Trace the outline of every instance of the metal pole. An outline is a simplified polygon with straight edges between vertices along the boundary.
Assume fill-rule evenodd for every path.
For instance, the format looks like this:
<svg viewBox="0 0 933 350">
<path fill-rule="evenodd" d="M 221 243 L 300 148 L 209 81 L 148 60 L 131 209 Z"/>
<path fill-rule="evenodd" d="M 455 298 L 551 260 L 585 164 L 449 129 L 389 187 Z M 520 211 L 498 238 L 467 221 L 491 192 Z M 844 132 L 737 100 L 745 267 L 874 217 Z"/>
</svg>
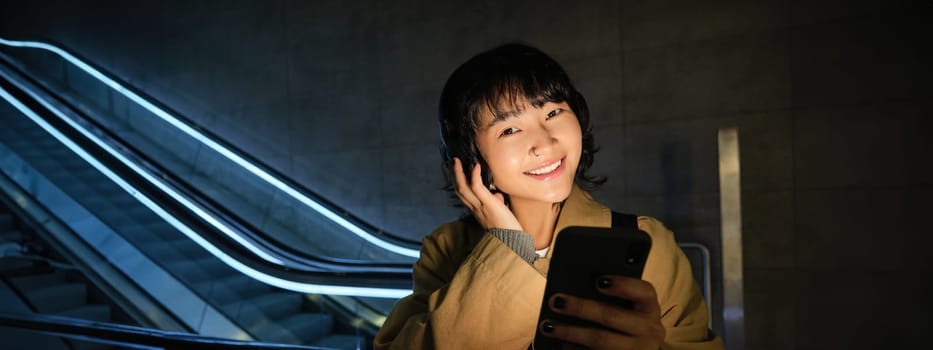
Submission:
<svg viewBox="0 0 933 350">
<path fill-rule="evenodd" d="M 724 331 L 723 338 L 727 349 L 733 350 L 745 349 L 744 330 L 743 275 L 740 170 L 738 128 L 723 128 L 718 131 L 720 184 L 722 261 L 723 273 L 723 313 Z"/>
</svg>

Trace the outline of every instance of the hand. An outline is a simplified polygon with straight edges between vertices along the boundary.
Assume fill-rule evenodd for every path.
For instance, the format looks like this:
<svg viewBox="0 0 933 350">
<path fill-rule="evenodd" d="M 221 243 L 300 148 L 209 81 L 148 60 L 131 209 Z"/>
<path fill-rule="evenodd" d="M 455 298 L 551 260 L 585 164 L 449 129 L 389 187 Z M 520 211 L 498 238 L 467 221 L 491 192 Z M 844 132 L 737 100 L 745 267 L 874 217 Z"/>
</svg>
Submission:
<svg viewBox="0 0 933 350">
<path fill-rule="evenodd" d="M 659 349 L 665 337 L 666 331 L 660 320 L 660 309 L 654 287 L 649 283 L 639 279 L 621 276 L 604 276 L 597 281 L 597 289 L 600 293 L 631 301 L 633 308 L 627 309 L 614 305 L 559 293 L 555 293 L 548 302 L 551 309 L 557 313 L 593 322 L 602 325 L 605 329 L 559 323 L 552 320 L 544 320 L 539 326 L 544 335 L 558 339 L 587 348 L 596 349 Z"/>
<path fill-rule="evenodd" d="M 505 204 L 505 199 L 502 193 L 492 193 L 484 186 L 481 175 L 481 167 L 478 162 L 471 172 L 471 181 L 467 182 L 460 159 L 454 156 L 452 169 L 454 177 L 455 192 L 464 205 L 471 211 L 481 225 L 487 230 L 492 228 L 509 229 L 523 231 L 522 227 L 514 215 Z"/>
</svg>

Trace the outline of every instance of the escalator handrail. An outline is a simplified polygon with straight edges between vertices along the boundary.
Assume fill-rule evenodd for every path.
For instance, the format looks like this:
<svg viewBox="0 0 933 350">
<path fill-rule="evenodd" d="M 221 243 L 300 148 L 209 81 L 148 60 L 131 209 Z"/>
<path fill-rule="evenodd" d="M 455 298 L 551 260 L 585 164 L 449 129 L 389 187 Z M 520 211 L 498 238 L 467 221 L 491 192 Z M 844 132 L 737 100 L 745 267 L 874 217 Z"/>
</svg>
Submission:
<svg viewBox="0 0 933 350">
<path fill-rule="evenodd" d="M 282 344 L 264 342 L 235 340 L 203 336 L 191 333 L 170 331 L 111 323 L 91 321 L 75 318 L 56 315 L 38 314 L 20 314 L 0 312 L 0 327 L 6 327 L 29 331 L 50 333 L 67 338 L 90 341 L 159 347 L 169 349 L 239 349 L 262 350 L 314 350 L 327 349 L 320 347 Z"/>
<path fill-rule="evenodd" d="M 250 243 L 272 251 L 276 258 L 262 257 L 267 260 L 279 263 L 284 261 L 293 262 L 287 267 L 300 270 L 304 267 L 341 270 L 360 270 L 383 269 L 405 272 L 410 268 L 410 264 L 398 263 L 384 263 L 308 255 L 292 247 L 279 244 L 254 226 L 237 216 L 221 205 L 155 162 L 150 158 L 93 119 L 86 116 L 69 101 L 59 99 L 56 101 L 78 115 L 74 120 L 83 128 L 110 146 L 121 155 L 173 189 L 179 190 L 184 197 L 198 205 L 199 210 L 203 209 L 217 216 L 219 220 L 242 236 L 250 238 Z M 15 68 L 4 56 L 0 54 L 0 63 L 10 69 L 15 70 L 43 93 L 52 96 L 56 94 L 40 84 L 21 70 Z M 288 259 L 279 259 L 286 255 Z"/>
<path fill-rule="evenodd" d="M 235 221 L 234 226 L 248 229 L 239 231 L 245 232 L 254 237 L 261 237 L 258 240 L 254 239 L 253 242 L 277 242 L 275 238 L 265 234 L 262 230 L 258 230 L 242 220 L 238 220 L 236 216 L 225 209 L 223 205 L 219 205 L 214 201 L 191 186 L 182 186 L 187 193 L 197 193 L 191 198 L 198 198 L 195 202 L 204 203 L 209 203 L 208 207 L 215 213 L 228 219 L 227 222 Z M 116 89 L 119 93 L 122 90 L 130 90 L 127 84 L 118 82 L 71 54 L 61 49 L 49 44 L 36 42 L 35 45 L 54 52 L 67 60 L 73 64 L 79 65 L 79 68 L 83 69 L 96 78 L 101 79 L 110 79 L 110 82 L 105 82 L 108 87 Z M 106 133 L 109 138 L 117 141 L 121 149 L 127 149 L 131 151 L 133 158 L 147 160 L 141 163 L 158 175 L 162 179 L 164 174 L 168 178 L 173 178 L 176 186 L 180 184 L 185 185 L 185 181 L 179 181 L 177 176 L 173 176 L 167 171 L 156 166 L 157 162 L 152 161 L 111 133 Z M 277 250 L 284 256 L 292 257 L 300 262 L 303 256 L 302 252 L 298 251 L 287 245 L 279 244 L 276 246 L 271 244 L 265 247 Z M 410 257 L 417 257 L 420 244 L 410 240 L 398 243 L 406 246 L 400 246 L 396 248 L 405 252 L 403 255 Z M 311 260 L 321 262 L 331 262 L 340 265 L 354 265 L 353 259 L 321 258 Z M 95 130 L 107 130 L 91 118 L 86 118 L 82 123 L 92 125 Z M 16 48 L 26 44 L 17 44 L 25 42 L 15 42 L 0 38 L 0 45 L 17 45 Z M 344 212 L 338 217 L 328 219 L 337 220 L 353 219 L 354 217 L 348 213 Z M 134 96 L 148 104 L 155 105 L 150 99 L 143 99 L 138 92 L 128 91 Z M 19 71 L 24 77 L 29 75 L 18 68 L 12 68 Z M 171 117 L 174 116 L 160 109 L 161 114 Z M 195 125 L 194 128 L 201 132 L 208 132 Z M 371 261 L 360 265 L 372 265 Z M 376 230 L 375 234 L 382 234 L 382 231 Z M 48 93 L 53 95 L 55 94 L 42 87 Z M 237 241 L 240 237 L 230 237 Z M 372 239 L 366 241 L 373 243 Z M 42 86 L 42 84 L 34 84 L 38 86 Z M 78 110 L 72 106 L 71 109 Z M 391 263 L 386 266 L 393 266 Z M 396 263 L 394 266 L 401 266 Z M 13 66 L 9 62 L 8 66 Z M 339 208 L 335 206 L 331 206 L 334 208 Z M 355 229 L 359 230 L 359 226 Z M 159 113 L 152 113 L 159 115 Z"/>
<path fill-rule="evenodd" d="M 323 269 L 364 269 L 383 268 L 401 270 L 410 270 L 410 264 L 396 263 L 380 263 L 330 257 L 320 257 L 306 254 L 294 247 L 278 243 L 275 239 L 239 217 L 219 203 L 163 167 L 135 147 L 112 132 L 95 120 L 82 115 L 80 124 L 91 133 L 105 140 L 124 156 L 170 186 L 180 191 L 188 199 L 193 201 L 201 209 L 205 209 L 239 233 L 244 234 L 249 238 L 251 243 L 274 252 L 275 258 L 265 258 L 277 262 L 292 262 L 289 267 L 299 269 L 303 266 L 319 267 Z M 38 89 L 49 95 L 56 95 L 53 91 L 39 83 L 25 72 L 14 67 L 4 56 L 0 54 L 0 65 L 5 63 L 8 68 L 16 70 L 23 78 L 28 80 Z M 75 111 L 79 110 L 70 101 L 59 99 L 60 103 Z M 286 256 L 288 259 L 278 259 Z"/>
<path fill-rule="evenodd" d="M 89 74 L 111 88 L 146 108 L 173 126 L 186 133 L 240 165 L 263 180 L 278 188 L 293 198 L 317 211 L 356 234 L 369 241 L 384 247 L 383 243 L 398 246 L 394 251 L 415 258 L 419 256 L 420 242 L 380 229 L 340 207 L 333 202 L 231 144 L 182 115 L 159 103 L 152 98 L 101 68 L 81 59 L 75 54 L 59 45 L 36 41 L 13 41 L 0 37 L 0 44 L 17 47 L 37 48 L 53 52 Z M 352 227 L 348 227 L 339 221 L 345 221 Z M 386 242 L 373 242 L 382 239 Z"/>
<path fill-rule="evenodd" d="M 372 285 L 378 284 L 397 291 L 390 294 L 399 297 L 407 294 L 406 289 L 410 292 L 410 270 L 402 272 L 373 272 L 360 270 L 344 272 L 322 271 L 303 271 L 277 265 L 258 257 L 238 244 L 233 244 L 224 238 L 224 234 L 217 231 L 215 227 L 205 222 L 195 214 L 181 208 L 167 195 L 156 188 L 107 152 L 65 122 L 63 118 L 51 116 L 56 113 L 24 91 L 19 91 L 17 87 L 5 79 L 0 79 L 0 85 L 17 95 L 19 100 L 24 100 L 33 113 L 65 134 L 98 159 L 110 170 L 120 174 L 137 190 L 149 196 L 165 210 L 171 212 L 171 217 L 196 228 L 190 231 L 210 236 L 212 242 L 223 244 L 224 250 L 211 252 L 231 266 L 260 280 L 283 288 L 301 292 L 329 294 L 360 295 L 365 294 L 345 294 L 348 287 L 355 291 L 365 290 L 370 291 L 380 289 Z M 339 280 L 340 284 L 322 285 L 312 284 L 321 279 Z M 249 261 L 249 265 L 243 264 L 242 261 Z M 225 260 L 221 255 L 228 256 Z M 232 257 L 226 254 L 231 253 Z"/>
</svg>

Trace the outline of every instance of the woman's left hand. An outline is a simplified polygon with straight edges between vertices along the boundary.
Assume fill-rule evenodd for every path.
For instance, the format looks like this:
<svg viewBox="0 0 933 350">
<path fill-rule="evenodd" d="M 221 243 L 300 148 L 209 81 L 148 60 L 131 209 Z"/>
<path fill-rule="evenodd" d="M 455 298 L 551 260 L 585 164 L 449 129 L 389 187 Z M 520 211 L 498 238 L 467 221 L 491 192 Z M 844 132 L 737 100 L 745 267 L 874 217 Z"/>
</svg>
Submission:
<svg viewBox="0 0 933 350">
<path fill-rule="evenodd" d="M 544 320 L 539 326 L 544 335 L 592 349 L 659 349 L 665 337 L 665 329 L 660 320 L 660 309 L 654 287 L 648 282 L 638 279 L 621 276 L 605 276 L 598 279 L 596 288 L 601 293 L 630 301 L 633 308 L 627 309 L 615 305 L 555 292 L 548 302 L 551 309 L 557 313 L 593 322 L 601 325 L 606 328 L 579 326 L 560 323 L 550 320 Z"/>
</svg>

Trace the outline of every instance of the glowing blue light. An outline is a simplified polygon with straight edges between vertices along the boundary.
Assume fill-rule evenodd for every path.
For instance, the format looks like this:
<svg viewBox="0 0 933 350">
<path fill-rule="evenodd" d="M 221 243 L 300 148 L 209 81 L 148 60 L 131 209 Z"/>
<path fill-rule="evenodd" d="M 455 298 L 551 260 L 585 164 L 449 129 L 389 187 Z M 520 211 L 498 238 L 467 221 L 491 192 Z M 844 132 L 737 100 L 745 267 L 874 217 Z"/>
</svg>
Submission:
<svg viewBox="0 0 933 350">
<path fill-rule="evenodd" d="M 400 246 L 384 240 L 366 231 L 308 197 L 252 163 L 244 159 L 235 153 L 163 110 L 148 101 L 62 49 L 46 43 L 31 41 L 13 41 L 0 38 L 0 44 L 17 47 L 26 47 L 43 49 L 55 53 L 99 80 L 175 127 L 204 144 L 278 189 L 282 191 L 339 225 L 370 243 L 397 254 L 415 258 L 419 257 L 419 250 Z"/>
<path fill-rule="evenodd" d="M 45 121 L 4 89 L 0 87 L 0 95 L 12 105 L 55 138 L 86 161 L 120 187 L 185 235 L 228 265 L 244 274 L 268 284 L 286 289 L 304 293 L 308 293 L 389 298 L 400 298 L 410 294 L 411 290 L 380 288 L 358 287 L 301 283 L 287 280 L 258 271 L 234 259 L 206 240 L 189 227 L 177 219 L 131 185 L 111 171 L 110 169 Z M 129 162 L 100 140 L 81 128 L 76 128 L 80 131 L 139 173 L 141 169 L 136 168 Z M 64 116 L 60 110 L 30 92 L 31 95 L 60 118 L 72 125 L 76 126 L 74 122 Z M 163 185 L 160 188 L 171 194 L 175 192 Z M 199 210 L 199 215 L 211 216 Z M 151 182 L 155 179 L 150 176 L 146 178 Z M 241 240 L 240 244 L 249 243 Z M 277 260 L 272 256 L 265 256 Z"/>
<path fill-rule="evenodd" d="M 244 247 L 267 261 L 282 265 L 283 261 L 269 254 L 222 223 L 214 217 L 145 170 L 141 169 L 136 163 L 129 160 L 122 154 L 76 123 L 70 118 L 66 116 L 56 107 L 49 103 L 44 99 L 31 91 L 27 91 L 28 94 L 54 113 L 62 120 L 66 122 L 137 173 L 181 204 L 192 211 Z M 99 166 L 93 165 L 104 173 L 112 180 L 115 176 L 109 169 L 103 170 Z M 134 188 L 131 192 L 127 187 L 123 188 L 133 196 L 141 195 Z M 52 133 L 47 126 L 40 124 L 43 128 Z M 39 121 L 32 119 L 38 123 Z"/>
</svg>

